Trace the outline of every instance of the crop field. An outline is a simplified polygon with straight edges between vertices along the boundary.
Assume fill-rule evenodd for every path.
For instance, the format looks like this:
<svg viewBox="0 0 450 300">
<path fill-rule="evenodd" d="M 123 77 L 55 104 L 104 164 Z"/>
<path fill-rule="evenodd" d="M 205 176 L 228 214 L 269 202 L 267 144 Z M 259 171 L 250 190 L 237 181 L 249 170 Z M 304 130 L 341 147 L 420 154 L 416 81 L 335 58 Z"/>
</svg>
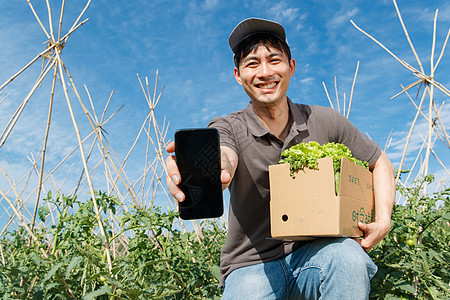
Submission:
<svg viewBox="0 0 450 300">
<path fill-rule="evenodd" d="M 122 107 L 111 109 L 114 91 L 102 102 L 89 92 L 87 87 L 73 79 L 71 72 L 77 66 L 64 63 L 62 53 L 70 36 L 81 29 L 87 21 L 84 16 L 90 5 L 90 0 L 78 10 L 74 20 L 64 19 L 64 0 L 61 7 L 50 7 L 49 1 L 40 1 L 38 13 L 31 1 L 27 1 L 36 24 L 46 35 L 47 41 L 32 60 L 19 67 L 5 82 L 0 82 L 0 106 L 14 105 L 13 114 L 2 117 L 0 132 L 0 154 L 27 105 L 43 85 L 48 99 L 44 135 L 35 139 L 41 143 L 40 154 L 29 156 L 30 168 L 17 175 L 12 157 L 0 167 L 0 299 L 220 299 L 221 292 L 218 288 L 220 253 L 227 231 L 226 213 L 220 218 L 209 220 L 183 221 L 178 216 L 176 202 L 167 191 L 165 163 L 170 121 L 160 114 L 159 106 L 164 99 L 164 88 L 155 71 L 154 80 L 138 75 L 135 83 L 147 105 L 144 119 L 138 119 L 141 125 L 124 155 L 117 153 L 106 125 L 112 122 Z M 430 74 L 425 71 L 394 0 L 395 14 L 399 19 L 414 62 L 408 63 L 378 40 L 352 21 L 352 25 L 375 47 L 379 47 L 411 76 L 411 82 L 392 98 L 406 95 L 416 110 L 407 134 L 401 161 L 396 171 L 397 197 L 389 235 L 369 253 L 380 269 L 372 282 L 371 299 L 449 299 L 450 292 L 450 187 L 445 184 L 450 173 L 433 148 L 439 146 L 448 158 L 450 154 L 450 140 L 440 112 L 446 107 L 450 92 L 443 82 L 449 82 L 449 78 L 436 78 L 435 73 L 443 58 L 450 34 L 450 29 L 438 50 L 436 44 L 436 10 L 434 28 Z M 53 122 L 52 115 L 58 90 L 67 113 L 65 126 L 73 132 L 76 139 L 58 149 L 59 164 L 48 166 L 49 148 L 54 141 L 49 134 Z M 414 150 L 414 164 L 406 170 L 404 164 L 410 139 L 418 120 L 426 120 L 427 127 L 420 132 L 423 139 L 422 148 Z M 335 81 L 336 99 L 332 99 L 324 82 L 323 87 L 330 105 L 348 118 L 352 104 L 353 91 L 359 68 L 358 62 L 349 99 L 339 100 Z M 37 76 L 19 88 L 27 91 L 24 99 L 10 99 L 6 89 L 24 76 L 29 69 L 38 70 Z M 430 159 L 434 161 L 442 171 L 439 178 L 429 170 Z M 69 184 L 57 183 L 53 178 L 57 175 Z M 386 149 L 391 145 L 388 138 Z"/>
</svg>

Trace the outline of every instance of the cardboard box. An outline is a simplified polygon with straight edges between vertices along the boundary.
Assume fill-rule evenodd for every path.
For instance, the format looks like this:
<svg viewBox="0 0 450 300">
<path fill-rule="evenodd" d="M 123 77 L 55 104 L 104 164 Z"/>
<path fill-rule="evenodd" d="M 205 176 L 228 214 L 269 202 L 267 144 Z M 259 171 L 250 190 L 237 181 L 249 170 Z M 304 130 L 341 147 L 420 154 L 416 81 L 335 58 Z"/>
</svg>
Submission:
<svg viewBox="0 0 450 300">
<path fill-rule="evenodd" d="M 315 237 L 334 237 L 338 236 L 357 237 L 364 235 L 357 226 L 358 222 L 369 223 L 374 221 L 374 204 L 372 178 L 372 173 L 364 168 L 344 158 L 341 162 L 341 169 L 339 193 L 336 197 L 333 163 L 332 157 L 318 159 L 319 170 L 306 168 L 295 173 L 295 179 L 290 176 L 289 164 L 269 165 L 270 195 L 270 210 L 271 232 L 273 239 L 300 240 Z"/>
</svg>

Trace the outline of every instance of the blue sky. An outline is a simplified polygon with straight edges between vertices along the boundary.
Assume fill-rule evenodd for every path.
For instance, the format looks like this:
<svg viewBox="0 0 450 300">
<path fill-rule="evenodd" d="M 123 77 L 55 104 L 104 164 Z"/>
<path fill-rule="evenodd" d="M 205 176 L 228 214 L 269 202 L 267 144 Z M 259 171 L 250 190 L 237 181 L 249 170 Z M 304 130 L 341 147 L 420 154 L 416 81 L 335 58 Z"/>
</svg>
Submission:
<svg viewBox="0 0 450 300">
<path fill-rule="evenodd" d="M 376 44 L 352 26 L 350 19 L 380 41 L 399 57 L 418 68 L 391 1 L 223 1 L 215 0 L 193 1 L 117 1 L 93 0 L 83 18 L 90 20 L 72 34 L 62 53 L 62 58 L 87 103 L 87 98 L 83 85 L 87 86 L 99 115 L 111 92 L 115 91 L 111 101 L 109 115 L 123 105 L 122 110 L 104 127 L 119 157 L 123 157 L 131 146 L 148 111 L 136 74 L 149 79 L 152 89 L 158 69 L 158 93 L 164 89 L 156 111 L 160 122 L 165 118 L 170 122 L 168 138 L 179 128 L 204 127 L 213 116 L 227 114 L 245 107 L 248 102 L 247 96 L 234 80 L 232 54 L 228 46 L 228 36 L 237 23 L 246 17 L 259 17 L 272 19 L 284 24 L 297 68 L 287 95 L 295 102 L 330 106 L 321 82 L 325 83 L 332 99 L 335 100 L 334 81 L 336 76 L 339 98 L 348 100 L 357 63 L 360 63 L 349 120 L 384 148 L 389 136 L 393 139 L 386 153 L 397 167 L 405 140 L 416 110 L 405 94 L 392 101 L 389 98 L 417 79 Z M 26 1 L 1 1 L 0 6 L 0 85 L 44 49 L 45 36 L 35 19 Z M 50 81 L 48 78 L 32 97 L 4 146 L 0 150 L 0 165 L 15 183 L 23 178 L 31 167 L 30 159 L 39 157 L 47 118 Z M 398 0 L 398 4 L 408 31 L 427 74 L 430 69 L 430 56 L 435 9 L 439 9 L 435 59 L 439 55 L 450 24 L 450 3 L 446 1 L 410 1 Z M 77 144 L 62 91 L 57 89 L 47 161 L 50 168 L 60 161 Z M 41 60 L 2 90 L 0 97 L 0 130 L 4 129 L 10 117 L 31 88 L 41 69 Z M 85 1 L 67 1 L 62 32 L 66 33 L 84 6 Z M 435 79 L 450 89 L 450 49 L 447 49 L 435 75 Z M 411 167 L 422 143 L 420 135 L 414 133 L 405 167 Z M 75 97 L 73 100 L 75 112 L 79 121 L 82 137 L 91 132 Z M 445 167 L 450 167 L 448 149 L 437 139 L 434 149 Z M 32 1 L 37 13 L 48 29 L 48 14 L 44 1 Z M 441 118 L 450 132 L 450 110 L 448 102 L 442 107 Z M 60 1 L 51 1 L 55 29 L 59 18 Z M 433 158 L 431 171 L 443 178 L 445 171 Z M 438 106 L 449 99 L 436 90 L 435 99 Z M 425 138 L 427 127 L 420 116 L 418 126 Z M 6 191 L 10 185 L 0 173 L 0 187 Z M 417 88 L 409 93 L 416 100 Z M 76 164 L 67 168 L 79 168 Z"/>
</svg>

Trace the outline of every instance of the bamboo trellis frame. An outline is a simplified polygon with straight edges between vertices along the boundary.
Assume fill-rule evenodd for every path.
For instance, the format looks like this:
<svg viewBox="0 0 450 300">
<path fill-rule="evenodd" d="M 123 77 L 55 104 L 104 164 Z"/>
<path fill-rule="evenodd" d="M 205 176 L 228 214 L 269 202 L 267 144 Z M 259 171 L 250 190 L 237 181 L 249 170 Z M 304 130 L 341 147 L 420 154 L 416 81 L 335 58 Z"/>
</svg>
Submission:
<svg viewBox="0 0 450 300">
<path fill-rule="evenodd" d="M 21 69 L 0 86 L 1 91 L 41 58 L 43 62 L 41 71 L 30 91 L 14 113 L 0 136 L 0 148 L 4 145 L 27 105 L 32 99 L 38 86 L 41 86 L 46 77 L 51 79 L 50 97 L 44 137 L 40 154 L 35 157 L 32 152 L 29 158 L 31 166 L 25 175 L 17 182 L 10 180 L 7 172 L 0 167 L 4 177 L 8 179 L 10 188 L 4 192 L 0 186 L 0 209 L 4 209 L 0 217 L 8 216 L 8 222 L 0 232 L 0 238 L 15 221 L 25 228 L 35 242 L 34 231 L 46 223 L 36 222 L 37 209 L 45 193 L 53 189 L 58 194 L 62 193 L 64 183 L 69 177 L 73 177 L 73 158 L 77 152 L 83 166 L 75 186 L 70 194 L 74 196 L 79 195 L 86 187 L 91 197 L 97 219 L 98 232 L 94 233 L 105 237 L 104 251 L 110 271 L 112 267 L 112 259 L 118 254 L 116 244 L 121 244 L 126 251 L 128 244 L 129 235 L 133 236 L 133 231 L 128 231 L 126 235 L 121 235 L 118 219 L 120 212 L 115 215 L 110 211 L 106 214 L 101 214 L 95 200 L 94 179 L 98 180 L 102 165 L 108 195 L 114 194 L 120 201 L 124 210 L 128 211 L 130 203 L 140 207 L 151 207 L 157 197 L 169 203 L 172 210 L 176 209 L 176 202 L 167 191 L 165 185 L 165 150 L 169 124 L 164 118 L 162 128 L 158 123 L 155 111 L 163 93 L 164 87 L 158 94 L 158 72 L 156 72 L 154 90 L 150 93 L 149 79 L 145 76 L 145 86 L 138 75 L 138 80 L 149 108 L 148 113 L 130 149 L 123 159 L 116 153 L 105 134 L 105 126 L 120 111 L 121 107 L 108 116 L 108 110 L 114 91 L 110 95 L 101 114 L 97 114 L 93 99 L 86 85 L 83 85 L 90 105 L 86 104 L 61 56 L 64 46 L 71 34 L 89 20 L 80 21 L 90 2 L 89 0 L 65 36 L 61 32 L 65 1 L 62 2 L 58 25 L 57 39 L 53 29 L 52 14 L 49 1 L 46 1 L 48 16 L 48 27 L 46 28 L 36 12 L 30 0 L 26 0 L 41 28 L 48 39 L 46 48 Z M 52 170 L 48 170 L 46 159 L 49 143 L 56 90 L 61 87 L 76 136 L 77 143 Z M 133 180 L 127 173 L 126 167 L 138 144 L 145 143 L 145 155 L 139 159 L 144 159 L 144 168 L 142 174 Z M 72 100 L 74 94 L 83 111 L 91 131 L 84 138 L 80 132 L 79 119 L 74 113 Z M 57 184 L 53 177 L 64 166 L 72 162 L 61 184 Z M 57 221 L 55 207 L 46 202 L 49 212 L 51 225 L 55 225 Z M 112 229 L 113 239 L 109 242 L 104 228 L 106 217 Z M 202 239 L 201 224 L 193 221 L 191 227 L 196 232 L 198 239 Z M 51 239 L 43 256 L 47 257 L 54 254 Z M 25 203 L 35 197 L 34 210 L 29 211 Z M 176 225 L 183 231 L 189 230 L 182 220 L 178 219 Z M 38 180 L 36 186 L 31 185 L 32 179 Z M 150 237 L 157 244 L 157 240 Z M 5 96 L 2 102 L 9 96 Z M 5 207 L 3 200 L 7 202 Z"/>
<path fill-rule="evenodd" d="M 97 219 L 98 230 L 97 234 L 103 235 L 105 239 L 104 249 L 110 272 L 112 267 L 111 257 L 117 256 L 116 242 L 127 248 L 128 236 L 120 236 L 111 243 L 108 239 L 104 229 L 104 218 L 108 218 L 114 235 L 118 226 L 117 217 L 111 211 L 106 214 L 101 214 L 95 200 L 94 177 L 98 178 L 97 171 L 104 167 L 104 176 L 109 195 L 114 193 L 122 203 L 124 209 L 128 211 L 128 205 L 133 204 L 139 207 L 152 206 L 155 199 L 162 196 L 171 205 L 171 209 L 176 209 L 175 201 L 166 190 L 164 182 L 166 172 L 164 168 L 166 140 L 169 124 L 164 120 L 162 128 L 158 124 L 155 112 L 163 91 L 157 93 L 158 83 L 158 73 L 156 73 L 154 90 L 151 96 L 148 77 L 145 78 L 146 89 L 138 76 L 149 111 L 135 140 L 124 159 L 120 159 L 104 134 L 104 127 L 118 113 L 119 109 L 108 116 L 107 112 L 113 93 L 111 93 L 101 114 L 97 114 L 93 100 L 87 87 L 84 86 L 90 105 L 85 105 L 77 86 L 62 59 L 61 54 L 70 35 L 89 20 L 80 21 L 90 4 L 89 0 L 65 36 L 61 31 L 65 2 L 62 2 L 58 25 L 58 33 L 54 32 L 50 2 L 46 1 L 48 16 L 48 26 L 46 27 L 36 12 L 31 1 L 27 0 L 28 4 L 41 28 L 48 39 L 46 48 L 21 69 L 0 86 L 1 91 L 40 59 L 43 61 L 42 69 L 28 94 L 13 114 L 0 136 L 0 148 L 5 144 L 26 106 L 32 99 L 38 86 L 42 85 L 44 79 L 50 77 L 51 81 L 50 98 L 44 137 L 40 154 L 36 159 L 32 153 L 29 159 L 32 165 L 26 175 L 17 182 L 10 180 L 6 171 L 0 168 L 3 176 L 7 178 L 10 186 L 9 190 L 0 190 L 1 217 L 8 217 L 8 222 L 0 232 L 1 237 L 15 220 L 26 229 L 35 242 L 37 241 L 34 235 L 35 228 L 46 224 L 36 222 L 37 209 L 43 194 L 52 189 L 60 193 L 65 180 L 69 177 L 73 164 L 59 187 L 53 179 L 53 175 L 71 160 L 78 151 L 83 167 L 77 183 L 71 194 L 78 195 L 86 186 L 89 191 Z M 52 169 L 48 171 L 46 162 L 47 150 L 51 146 L 48 142 L 52 121 L 53 105 L 56 100 L 55 90 L 61 87 L 77 139 L 77 145 Z M 136 180 L 127 175 L 126 166 L 136 146 L 142 139 L 146 145 L 144 171 Z M 79 121 L 73 109 L 73 94 L 82 108 L 91 130 L 84 138 L 80 132 Z M 53 226 L 57 220 L 54 212 L 55 208 L 47 203 Z M 34 197 L 34 211 L 29 211 L 25 204 Z M 44 255 L 52 255 L 51 240 Z M 197 233 L 201 232 L 199 223 L 194 223 L 194 228 Z M 188 230 L 182 221 L 178 219 L 181 230 Z M 32 178 L 37 179 L 37 186 L 29 186 Z M 1 97 L 0 104 L 9 96 Z M 132 231 L 127 233 L 134 235 Z M 85 151 L 87 145 L 89 150 Z"/>
<path fill-rule="evenodd" d="M 428 94 L 429 99 L 428 112 L 428 117 L 425 118 L 428 125 L 427 141 L 423 141 L 426 149 L 425 158 L 423 162 L 423 172 L 420 173 L 422 177 L 426 176 L 429 172 L 430 155 L 432 152 L 432 144 L 433 132 L 437 132 L 433 118 L 433 111 L 439 123 L 442 136 L 441 138 L 446 146 L 450 149 L 450 144 L 448 135 L 442 122 L 434 100 L 434 89 L 436 88 L 449 98 L 450 96 L 450 91 L 443 85 L 436 80 L 435 75 L 436 70 L 444 54 L 450 34 L 450 29 L 449 29 L 441 50 L 440 55 L 435 63 L 434 57 L 436 42 L 436 35 L 438 10 L 436 10 L 434 18 L 433 34 L 430 61 L 430 76 L 426 75 L 421 61 L 416 51 L 403 20 L 398 6 L 395 0 L 393 0 L 396 12 L 407 40 L 419 67 L 419 70 L 413 67 L 405 61 L 399 58 L 383 44 L 359 27 L 351 19 L 350 21 L 355 28 L 371 39 L 388 53 L 404 67 L 411 72 L 414 76 L 420 78 L 404 88 L 402 85 L 402 91 L 392 97 L 391 99 L 395 98 L 420 84 L 426 85 L 419 105 L 420 106 L 416 106 L 417 112 L 409 131 L 397 173 L 396 182 L 399 183 L 400 177 L 407 151 L 410 139 L 419 114 L 423 114 L 423 103 Z M 427 194 L 426 185 L 423 193 Z"/>
</svg>

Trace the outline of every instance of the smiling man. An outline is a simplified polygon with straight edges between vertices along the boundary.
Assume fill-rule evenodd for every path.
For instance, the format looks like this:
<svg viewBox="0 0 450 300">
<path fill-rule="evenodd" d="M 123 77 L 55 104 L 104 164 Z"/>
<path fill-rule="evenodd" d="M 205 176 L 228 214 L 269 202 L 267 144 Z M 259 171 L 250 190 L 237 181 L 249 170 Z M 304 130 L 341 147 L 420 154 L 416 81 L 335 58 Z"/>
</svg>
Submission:
<svg viewBox="0 0 450 300">
<path fill-rule="evenodd" d="M 395 196 L 394 175 L 392 165 L 380 148 L 351 124 L 346 118 L 332 109 L 314 105 L 294 104 L 287 96 L 290 79 L 294 74 L 296 65 L 286 41 L 285 29 L 279 24 L 268 20 L 252 18 L 241 21 L 230 34 L 229 43 L 234 55 L 235 66 L 234 73 L 236 79 L 250 98 L 250 104 L 244 109 L 224 117 L 215 117 L 208 125 L 219 130 L 221 143 L 222 171 L 221 178 L 224 189 L 228 187 L 230 192 L 230 203 L 227 239 L 221 254 L 221 282 L 224 299 L 367 299 L 370 291 L 370 280 L 376 272 L 376 267 L 366 253 L 389 232 L 391 212 Z M 283 150 L 299 143 L 314 141 L 321 143 L 333 142 L 345 144 L 358 159 L 368 162 L 373 173 L 376 217 L 372 224 L 359 224 L 365 238 L 357 241 L 349 238 L 323 238 L 310 241 L 283 241 L 271 239 L 269 217 L 269 189 L 268 166 L 278 163 Z M 171 155 L 166 161 L 168 173 L 167 182 L 171 194 L 180 202 L 184 200 L 184 195 L 178 187 L 180 176 L 174 159 Z M 170 154 L 175 150 L 172 142 L 166 149 Z"/>
</svg>

